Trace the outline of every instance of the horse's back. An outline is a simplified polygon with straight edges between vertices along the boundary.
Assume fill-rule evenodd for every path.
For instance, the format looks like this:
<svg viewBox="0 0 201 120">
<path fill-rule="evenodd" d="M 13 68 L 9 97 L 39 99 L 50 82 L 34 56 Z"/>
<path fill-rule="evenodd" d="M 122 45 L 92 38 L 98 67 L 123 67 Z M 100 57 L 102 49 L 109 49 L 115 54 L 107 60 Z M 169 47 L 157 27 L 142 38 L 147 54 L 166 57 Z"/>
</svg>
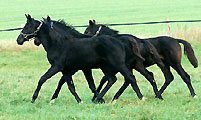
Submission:
<svg viewBox="0 0 201 120">
<path fill-rule="evenodd" d="M 176 50 L 180 50 L 181 48 L 178 41 L 175 39 L 171 37 L 165 36 L 160 36 L 158 37 L 146 39 L 149 41 L 154 45 L 157 50 L 161 49 L 170 50 L 175 49 Z"/>
<path fill-rule="evenodd" d="M 157 50 L 160 55 L 161 58 L 163 59 L 167 59 L 167 57 L 173 61 L 177 61 L 180 62 L 181 60 L 181 56 L 182 52 L 181 51 L 181 47 L 178 41 L 174 38 L 166 36 L 161 36 L 157 37 L 148 39 L 154 46 Z"/>
</svg>

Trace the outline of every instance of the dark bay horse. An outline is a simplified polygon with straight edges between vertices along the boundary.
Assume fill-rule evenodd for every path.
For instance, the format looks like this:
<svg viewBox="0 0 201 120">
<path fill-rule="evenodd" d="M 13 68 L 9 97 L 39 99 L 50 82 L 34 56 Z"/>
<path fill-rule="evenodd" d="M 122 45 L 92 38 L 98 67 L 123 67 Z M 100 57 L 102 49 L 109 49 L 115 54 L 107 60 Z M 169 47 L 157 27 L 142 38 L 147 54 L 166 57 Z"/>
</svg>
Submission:
<svg viewBox="0 0 201 120">
<path fill-rule="evenodd" d="M 163 99 L 161 98 L 163 97 L 159 95 L 158 92 L 157 86 L 154 79 L 150 74 L 148 70 L 144 68 L 143 61 L 138 59 L 137 59 L 132 63 L 132 67 L 133 67 L 143 75 L 144 75 L 151 84 L 153 88 L 155 94 L 157 98 Z M 62 20 L 61 22 L 55 21 L 50 21 L 48 22 L 45 18 L 44 21 L 51 26 L 52 24 L 54 29 L 54 30 L 58 32 L 62 32 L 62 30 L 64 34 L 67 35 L 69 34 L 68 29 L 69 29 L 65 24 L 61 24 Z M 157 63 L 162 67 L 164 67 L 164 65 L 160 59 L 158 54 L 157 52 L 152 45 L 148 43 L 150 42 L 146 42 L 146 48 L 150 50 L 148 51 L 151 52 L 151 56 L 153 56 L 156 63 Z M 121 36 L 115 37 L 120 41 L 127 46 L 129 42 L 137 42 L 132 38 L 134 37 L 127 35 L 128 36 L 124 35 L 125 36 Z M 56 90 L 53 96 L 58 96 L 59 92 L 61 88 L 61 83 Z M 136 54 L 135 56 L 130 56 L 129 54 L 129 58 L 130 57 L 136 58 Z M 130 51 L 132 52 L 129 47 L 127 50 L 128 52 Z M 102 80 L 107 80 L 107 77 L 103 77 L 104 79 Z M 95 97 L 93 97 L 92 101 L 96 100 L 95 99 Z M 133 48 L 137 49 L 135 44 Z M 98 89 L 100 92 L 100 85 Z M 139 55 L 138 57 L 141 59 Z M 136 51 L 135 49 L 134 51 Z M 101 83 L 103 83 L 102 81 Z M 94 96 L 96 96 L 95 94 Z M 102 86 L 101 87 L 102 89 Z"/>
<path fill-rule="evenodd" d="M 198 67 L 198 62 L 194 54 L 193 48 L 191 46 L 187 41 L 170 37 L 165 36 L 161 36 L 153 38 L 142 39 L 135 37 L 137 36 L 131 36 L 139 42 L 137 43 L 141 43 L 141 41 L 149 41 L 156 49 L 160 56 L 160 58 L 163 62 L 165 64 L 165 68 L 163 68 L 158 64 L 157 64 L 161 69 L 165 77 L 165 82 L 164 84 L 159 91 L 161 95 L 167 87 L 173 80 L 174 78 L 170 70 L 170 66 L 179 74 L 188 87 L 192 97 L 197 98 L 191 83 L 190 77 L 188 74 L 183 68 L 181 64 L 181 47 L 179 43 L 182 43 L 184 46 L 184 52 L 192 65 L 194 66 L 194 68 Z M 121 35 L 117 33 L 119 32 L 108 27 L 104 25 L 95 23 L 95 20 L 91 21 L 90 19 L 89 24 L 85 31 L 85 34 L 92 35 L 109 35 L 114 36 Z M 153 59 L 147 58 L 148 55 L 149 57 L 149 52 L 146 52 L 143 48 L 142 50 L 142 45 L 139 45 L 141 49 L 140 49 L 142 57 L 146 58 L 145 59 L 144 64 L 147 67 L 152 66 L 150 65 L 156 64 Z M 118 98 L 128 86 L 128 83 L 124 83 L 124 84 L 119 90 L 114 97 L 113 100 Z M 99 91 L 99 87 L 97 90 Z M 154 74 L 152 73 L 151 73 L 149 74 Z"/>
<path fill-rule="evenodd" d="M 103 72 L 109 79 L 107 84 L 101 93 L 97 96 L 97 100 L 101 100 L 104 95 L 109 89 L 117 79 L 115 76 L 118 71 L 124 76 L 125 80 L 131 84 L 139 99 L 143 99 L 143 96 L 140 91 L 135 78 L 132 73 L 130 69 L 131 63 L 137 58 L 130 57 L 128 56 L 134 54 L 132 46 L 128 41 L 128 45 L 131 48 L 129 52 L 126 52 L 126 46 L 121 43 L 120 41 L 113 37 L 106 35 L 96 37 L 86 38 L 82 38 L 82 34 L 78 32 L 74 32 L 75 30 L 71 28 L 68 36 L 61 33 L 57 32 L 53 29 L 51 25 L 33 19 L 30 15 L 26 15 L 27 21 L 23 29 L 17 39 L 17 43 L 20 45 L 32 38 L 35 37 L 37 38 L 35 42 L 36 46 L 42 44 L 44 48 L 47 53 L 48 62 L 52 65 L 49 69 L 40 79 L 37 86 L 32 98 L 32 104 L 36 99 L 43 84 L 47 80 L 57 73 L 62 71 L 63 76 L 62 76 L 64 80 L 68 83 L 69 88 L 71 92 L 76 98 L 77 102 L 81 102 L 81 100 L 77 94 L 74 86 L 72 78 L 72 74 L 79 70 L 82 70 L 96 68 L 100 68 Z"/>
</svg>

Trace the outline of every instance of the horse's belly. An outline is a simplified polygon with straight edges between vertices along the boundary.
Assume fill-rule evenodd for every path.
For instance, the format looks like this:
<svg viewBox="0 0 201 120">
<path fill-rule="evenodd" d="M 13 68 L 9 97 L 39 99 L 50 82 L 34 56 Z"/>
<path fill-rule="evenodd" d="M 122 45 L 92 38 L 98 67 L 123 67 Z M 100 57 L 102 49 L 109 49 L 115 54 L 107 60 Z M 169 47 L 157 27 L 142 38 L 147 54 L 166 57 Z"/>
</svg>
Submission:
<svg viewBox="0 0 201 120">
<path fill-rule="evenodd" d="M 90 57 L 83 59 L 84 58 L 79 58 L 72 60 L 68 60 L 66 63 L 67 70 L 68 69 L 73 69 L 80 70 L 85 69 L 100 68 L 103 63 L 102 60 L 101 61 L 98 57 L 97 59 L 95 58 L 91 58 Z"/>
</svg>

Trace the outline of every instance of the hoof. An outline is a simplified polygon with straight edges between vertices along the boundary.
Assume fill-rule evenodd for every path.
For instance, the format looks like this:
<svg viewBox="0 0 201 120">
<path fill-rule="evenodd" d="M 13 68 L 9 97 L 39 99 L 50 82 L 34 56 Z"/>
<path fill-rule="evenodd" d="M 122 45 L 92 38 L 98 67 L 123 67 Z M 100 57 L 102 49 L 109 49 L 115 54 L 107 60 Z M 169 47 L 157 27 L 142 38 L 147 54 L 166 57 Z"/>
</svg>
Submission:
<svg viewBox="0 0 201 120">
<path fill-rule="evenodd" d="M 197 99 L 198 99 L 198 96 L 196 95 L 192 98 Z"/>
<path fill-rule="evenodd" d="M 144 97 L 140 100 L 145 101 L 146 101 L 147 98 Z"/>
<path fill-rule="evenodd" d="M 96 98 L 95 103 L 102 103 L 100 104 L 105 103 L 105 100 L 103 98 L 99 98 L 101 99 L 97 99 Z"/>
<path fill-rule="evenodd" d="M 54 104 L 55 100 L 56 99 L 52 99 L 49 104 Z"/>
<path fill-rule="evenodd" d="M 105 103 L 105 100 L 104 99 L 100 99 L 98 103 L 102 103 L 100 104 Z"/>
<path fill-rule="evenodd" d="M 32 99 L 31 103 L 34 103 L 35 101 L 36 100 Z"/>
<path fill-rule="evenodd" d="M 161 97 L 163 96 L 155 96 L 155 98 L 157 98 L 161 100 L 165 100 Z"/>
<path fill-rule="evenodd" d="M 81 101 L 78 103 L 81 104 L 85 102 Z"/>
<path fill-rule="evenodd" d="M 117 99 L 113 98 L 111 102 L 113 102 L 117 101 Z"/>
<path fill-rule="evenodd" d="M 96 98 L 95 95 L 92 99 L 92 102 L 94 102 Z"/>
<path fill-rule="evenodd" d="M 112 103 L 116 103 L 117 99 L 114 99 L 110 102 Z"/>
</svg>

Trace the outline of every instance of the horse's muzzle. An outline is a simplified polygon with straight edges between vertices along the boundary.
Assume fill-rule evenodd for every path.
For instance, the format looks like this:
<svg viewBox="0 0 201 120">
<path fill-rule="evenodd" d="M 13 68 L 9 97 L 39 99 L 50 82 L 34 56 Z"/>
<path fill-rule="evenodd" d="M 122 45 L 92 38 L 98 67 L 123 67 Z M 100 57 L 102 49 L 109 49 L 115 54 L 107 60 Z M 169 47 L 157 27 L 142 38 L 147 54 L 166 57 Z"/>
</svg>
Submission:
<svg viewBox="0 0 201 120">
<path fill-rule="evenodd" d="M 19 45 L 23 45 L 24 41 L 25 41 L 23 35 L 19 35 L 17 39 L 17 44 Z"/>
</svg>

